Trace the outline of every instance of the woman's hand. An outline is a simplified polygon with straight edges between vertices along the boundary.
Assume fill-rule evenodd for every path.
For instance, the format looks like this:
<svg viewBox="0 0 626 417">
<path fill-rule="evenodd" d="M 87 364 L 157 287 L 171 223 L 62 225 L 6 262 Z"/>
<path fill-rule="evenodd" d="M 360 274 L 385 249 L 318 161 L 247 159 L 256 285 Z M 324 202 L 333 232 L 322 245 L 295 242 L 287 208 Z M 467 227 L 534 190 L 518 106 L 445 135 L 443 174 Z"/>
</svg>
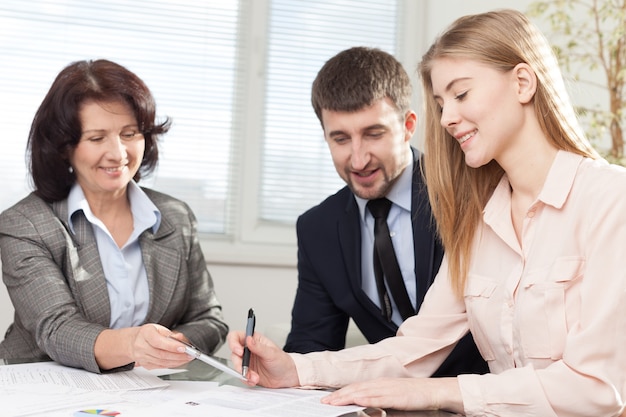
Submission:
<svg viewBox="0 0 626 417">
<path fill-rule="evenodd" d="M 193 358 L 186 354 L 183 345 L 173 339 L 188 340 L 181 334 L 172 332 L 167 328 L 157 324 L 147 324 L 139 327 L 132 343 L 132 356 L 136 366 L 140 366 L 147 369 L 170 368 L 181 366 L 193 359 Z"/>
<path fill-rule="evenodd" d="M 246 384 L 253 386 L 258 384 L 270 388 L 278 388 L 299 386 L 299 381 L 295 365 L 291 357 L 270 340 L 256 331 L 253 336 L 246 339 L 245 333 L 241 331 L 234 331 L 229 333 L 227 339 L 229 347 L 232 353 L 231 360 L 235 368 L 241 371 L 242 367 L 242 360 L 244 349 L 244 342 L 246 342 L 251 354 L 251 356 Z"/>
<path fill-rule="evenodd" d="M 456 378 L 382 378 L 348 385 L 330 394 L 322 399 L 323 403 L 333 405 L 343 405 L 354 404 L 365 407 L 372 407 L 385 409 L 408 410 L 445 410 L 460 413 L 464 412 L 460 390 Z"/>
<path fill-rule="evenodd" d="M 140 366 L 147 369 L 170 368 L 181 366 L 193 359 L 184 352 L 184 346 L 175 339 L 187 341 L 182 333 L 174 333 L 165 327 L 157 324 L 146 324 L 141 326 L 121 329 L 109 329 L 102 331 L 96 340 L 95 351 L 96 359 L 101 369 L 110 369 L 125 365 L 134 361 L 136 366 Z"/>
</svg>

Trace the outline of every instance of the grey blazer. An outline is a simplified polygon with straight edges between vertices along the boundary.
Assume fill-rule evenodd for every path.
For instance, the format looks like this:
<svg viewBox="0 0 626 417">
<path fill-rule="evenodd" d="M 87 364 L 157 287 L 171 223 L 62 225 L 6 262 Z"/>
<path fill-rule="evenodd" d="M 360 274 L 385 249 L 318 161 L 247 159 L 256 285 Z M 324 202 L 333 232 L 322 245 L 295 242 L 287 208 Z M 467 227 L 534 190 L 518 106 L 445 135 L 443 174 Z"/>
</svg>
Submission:
<svg viewBox="0 0 626 417">
<path fill-rule="evenodd" d="M 101 372 L 94 358 L 94 346 L 96 338 L 102 330 L 108 328 L 110 320 L 110 306 L 106 282 L 91 225 L 81 211 L 74 215 L 75 234 L 71 233 L 67 221 L 67 200 L 48 204 L 32 193 L 0 215 L 0 245 L 3 279 L 15 309 L 14 321 L 0 344 L 0 358 L 46 359 L 50 358 L 64 365 L 81 368 L 94 372 Z M 215 352 L 223 343 L 228 330 L 197 237 L 195 216 L 186 203 L 150 189 L 143 189 L 162 214 L 162 221 L 155 235 L 151 228 L 140 235 L 139 240 L 149 283 L 150 299 L 145 323 L 157 323 L 185 334 L 193 343 L 206 352 Z"/>
</svg>

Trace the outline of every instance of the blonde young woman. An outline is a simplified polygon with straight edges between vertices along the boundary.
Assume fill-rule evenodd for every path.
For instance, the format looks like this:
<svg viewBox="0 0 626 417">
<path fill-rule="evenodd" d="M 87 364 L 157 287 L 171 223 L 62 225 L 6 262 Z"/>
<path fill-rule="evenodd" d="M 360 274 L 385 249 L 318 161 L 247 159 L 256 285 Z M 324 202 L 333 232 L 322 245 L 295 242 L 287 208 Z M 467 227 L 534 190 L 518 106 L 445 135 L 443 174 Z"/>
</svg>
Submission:
<svg viewBox="0 0 626 417">
<path fill-rule="evenodd" d="M 599 158 L 581 132 L 568 99 L 556 61 L 546 40 L 523 14 L 508 9 L 460 18 L 428 49 L 420 66 L 426 104 L 426 175 L 433 210 L 446 251 L 442 267 L 418 315 L 405 321 L 396 336 L 371 345 L 341 351 L 300 355 L 285 355 L 259 334 L 246 340 L 253 354 L 249 383 L 270 386 L 318 386 L 342 388 L 325 397 L 325 402 L 336 405 L 353 403 L 365 406 L 405 409 L 444 409 L 472 416 L 617 416 L 625 409 L 626 385 L 626 261 L 621 251 L 626 241 L 626 171 Z M 426 379 L 454 344 L 470 329 L 491 371 L 485 375 L 461 375 L 455 378 Z M 240 331 L 228 335 L 235 365 L 239 365 L 244 337 Z"/>
</svg>

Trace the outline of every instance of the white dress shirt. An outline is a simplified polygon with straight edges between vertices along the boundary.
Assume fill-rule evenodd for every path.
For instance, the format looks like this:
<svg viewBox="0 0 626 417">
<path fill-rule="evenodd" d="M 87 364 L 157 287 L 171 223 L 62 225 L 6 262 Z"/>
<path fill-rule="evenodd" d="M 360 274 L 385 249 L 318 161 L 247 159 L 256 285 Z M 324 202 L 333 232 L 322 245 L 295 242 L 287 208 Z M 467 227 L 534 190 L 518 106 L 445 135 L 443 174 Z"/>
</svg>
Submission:
<svg viewBox="0 0 626 417">
<path fill-rule="evenodd" d="M 412 157 L 410 164 L 406 167 L 385 197 L 393 203 L 389 212 L 387 220 L 394 249 L 411 304 L 415 307 L 416 303 L 416 286 L 413 229 L 411 218 L 411 213 L 413 166 Z M 355 196 L 356 201 L 359 208 L 361 229 L 361 280 L 362 289 L 375 304 L 380 308 L 380 300 L 377 288 L 373 265 L 374 237 L 374 218 L 366 207 L 368 200 Z M 394 299 L 390 296 L 393 311 L 392 320 L 398 327 L 403 321 Z M 387 284 L 387 292 L 391 295 Z"/>
</svg>

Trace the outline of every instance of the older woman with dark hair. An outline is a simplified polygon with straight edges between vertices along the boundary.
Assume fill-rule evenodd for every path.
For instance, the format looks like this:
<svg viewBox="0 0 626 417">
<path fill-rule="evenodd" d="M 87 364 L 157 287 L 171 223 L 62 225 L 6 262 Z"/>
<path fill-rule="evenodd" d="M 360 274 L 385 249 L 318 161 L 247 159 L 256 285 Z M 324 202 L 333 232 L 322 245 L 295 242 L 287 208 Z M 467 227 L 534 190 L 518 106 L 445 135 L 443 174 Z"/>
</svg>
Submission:
<svg viewBox="0 0 626 417">
<path fill-rule="evenodd" d="M 189 342 L 208 352 L 215 352 L 223 343 L 228 330 L 197 238 L 196 219 L 187 204 L 164 194 L 136 185 L 142 175 L 150 173 L 158 163 L 157 138 L 168 131 L 171 121 L 156 122 L 156 108 L 153 96 L 142 80 L 126 68 L 107 60 L 73 62 L 58 75 L 34 117 L 28 141 L 28 152 L 34 192 L 0 215 L 0 241 L 3 279 L 15 308 L 15 318 L 0 345 L 0 358 L 52 359 L 62 364 L 97 372 L 129 369 L 133 366 L 152 368 L 176 367 L 190 360 L 178 340 Z"/>
</svg>

